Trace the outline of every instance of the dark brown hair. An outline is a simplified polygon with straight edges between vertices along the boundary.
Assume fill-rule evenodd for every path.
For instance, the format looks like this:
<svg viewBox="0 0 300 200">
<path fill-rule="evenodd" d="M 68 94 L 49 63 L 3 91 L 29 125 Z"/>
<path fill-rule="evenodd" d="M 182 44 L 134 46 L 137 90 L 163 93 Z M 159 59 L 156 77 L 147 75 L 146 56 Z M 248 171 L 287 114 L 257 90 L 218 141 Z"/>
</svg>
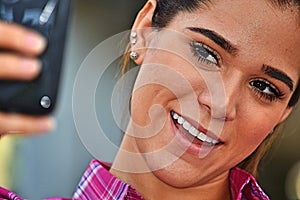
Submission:
<svg viewBox="0 0 300 200">
<path fill-rule="evenodd" d="M 157 6 L 152 19 L 152 26 L 155 28 L 162 28 L 166 27 L 179 12 L 190 12 L 194 11 L 200 7 L 207 6 L 211 3 L 211 0 L 157 0 Z M 239 164 L 239 167 L 247 171 L 257 177 L 258 166 L 261 160 L 276 138 L 279 132 L 280 126 L 277 126 L 273 133 L 268 136 L 259 146 L 252 154 Z M 297 6 L 300 11 L 300 0 L 268 0 L 273 4 L 279 8 L 284 9 L 293 6 Z M 299 83 L 297 83 L 297 86 L 288 104 L 289 107 L 292 107 L 296 105 L 299 99 L 300 92 Z M 129 45 L 124 58 L 124 64 L 122 68 L 123 75 L 128 69 L 129 56 L 128 55 Z"/>
</svg>

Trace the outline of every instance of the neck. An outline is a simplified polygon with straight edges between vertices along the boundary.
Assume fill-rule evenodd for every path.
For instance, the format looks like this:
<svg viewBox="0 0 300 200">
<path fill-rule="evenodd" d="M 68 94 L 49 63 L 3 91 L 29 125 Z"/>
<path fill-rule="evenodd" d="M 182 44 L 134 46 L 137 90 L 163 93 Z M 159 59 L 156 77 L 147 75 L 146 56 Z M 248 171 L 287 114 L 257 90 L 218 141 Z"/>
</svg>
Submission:
<svg viewBox="0 0 300 200">
<path fill-rule="evenodd" d="M 212 200 L 225 199 L 230 199 L 229 182 L 228 178 L 229 172 L 222 175 L 217 180 L 207 183 L 200 185 L 183 188 L 179 188 L 171 186 L 157 178 L 153 172 L 148 168 L 143 157 L 138 153 L 137 149 L 132 148 L 133 145 L 132 140 L 129 144 L 130 139 L 125 136 L 122 144 L 120 149 L 125 149 L 128 151 L 119 151 L 110 172 L 121 180 L 133 186 L 144 198 L 148 200 L 163 199 L 183 199 L 187 200 L 192 199 L 207 199 Z M 130 152 L 135 152 L 134 154 L 128 153 L 130 148 Z"/>
</svg>

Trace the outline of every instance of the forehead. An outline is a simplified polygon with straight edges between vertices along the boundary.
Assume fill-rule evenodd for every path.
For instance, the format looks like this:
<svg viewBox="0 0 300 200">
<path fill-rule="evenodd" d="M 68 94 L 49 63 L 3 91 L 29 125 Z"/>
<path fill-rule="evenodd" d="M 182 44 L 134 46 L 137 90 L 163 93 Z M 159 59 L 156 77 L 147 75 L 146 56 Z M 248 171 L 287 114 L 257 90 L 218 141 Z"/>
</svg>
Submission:
<svg viewBox="0 0 300 200">
<path fill-rule="evenodd" d="M 284 68 L 289 66 L 287 70 L 294 80 L 297 81 L 300 73 L 300 41 L 299 12 L 296 6 L 292 7 L 280 8 L 276 6 L 269 1 L 265 0 L 213 0 L 208 6 L 202 7 L 191 13 L 180 13 L 174 21 L 170 25 L 176 27 L 181 27 L 194 26 L 203 27 L 214 31 L 218 33 L 235 45 L 241 50 L 241 54 L 246 59 L 253 59 L 275 67 L 279 66 Z"/>
</svg>

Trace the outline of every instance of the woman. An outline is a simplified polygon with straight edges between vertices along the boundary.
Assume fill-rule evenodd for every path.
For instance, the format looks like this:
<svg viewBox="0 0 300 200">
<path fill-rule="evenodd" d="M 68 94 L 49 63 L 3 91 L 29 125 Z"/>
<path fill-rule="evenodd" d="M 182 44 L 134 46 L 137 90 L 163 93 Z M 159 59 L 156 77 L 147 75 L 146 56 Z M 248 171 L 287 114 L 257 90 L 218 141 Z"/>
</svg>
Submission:
<svg viewBox="0 0 300 200">
<path fill-rule="evenodd" d="M 75 199 L 255 199 L 268 199 L 249 172 L 255 175 L 258 162 L 270 140 L 275 136 L 274 131 L 289 115 L 299 98 L 300 46 L 299 11 L 300 1 L 266 0 L 254 0 L 249 2 L 245 0 L 203 1 L 197 0 L 185 1 L 149 0 L 138 15 L 132 29 L 130 51 L 130 57 L 140 68 L 132 94 L 131 107 L 131 118 L 118 154 L 109 171 L 98 161 L 93 161 L 83 177 L 74 196 Z M 7 114 L 1 114 L 0 124 L 1 132 L 17 131 L 30 132 L 48 129 L 50 123 L 44 119 L 27 117 L 27 122 L 18 116 L 11 117 Z M 0 41 L 2 45 L 34 56 L 42 51 L 42 42 L 35 43 L 33 38 L 26 40 L 34 49 L 25 49 L 20 42 L 24 36 L 24 30 L 11 25 L 2 25 L 0 30 L 10 32 L 11 40 Z M 1 62 L 5 62 L 8 69 L 19 61 L 19 57 L 3 56 Z M 2 77 L 21 77 L 15 74 L 20 70 L 12 69 L 12 73 L 0 72 Z M 26 64 L 27 72 L 34 68 L 34 64 Z M 33 77 L 38 73 L 36 69 L 27 78 Z"/>
</svg>

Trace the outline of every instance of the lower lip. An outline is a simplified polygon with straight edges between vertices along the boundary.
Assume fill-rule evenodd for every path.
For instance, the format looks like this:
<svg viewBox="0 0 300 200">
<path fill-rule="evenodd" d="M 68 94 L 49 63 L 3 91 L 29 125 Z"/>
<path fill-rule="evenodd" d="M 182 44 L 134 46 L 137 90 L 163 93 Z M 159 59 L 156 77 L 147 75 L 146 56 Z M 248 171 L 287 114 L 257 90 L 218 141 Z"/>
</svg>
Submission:
<svg viewBox="0 0 300 200">
<path fill-rule="evenodd" d="M 183 127 L 174 121 L 171 115 L 170 116 L 170 120 L 173 131 L 172 131 L 175 137 L 176 142 L 187 152 L 196 156 L 201 157 L 206 155 L 214 149 L 217 147 L 212 145 L 206 144 L 188 133 Z"/>
</svg>

